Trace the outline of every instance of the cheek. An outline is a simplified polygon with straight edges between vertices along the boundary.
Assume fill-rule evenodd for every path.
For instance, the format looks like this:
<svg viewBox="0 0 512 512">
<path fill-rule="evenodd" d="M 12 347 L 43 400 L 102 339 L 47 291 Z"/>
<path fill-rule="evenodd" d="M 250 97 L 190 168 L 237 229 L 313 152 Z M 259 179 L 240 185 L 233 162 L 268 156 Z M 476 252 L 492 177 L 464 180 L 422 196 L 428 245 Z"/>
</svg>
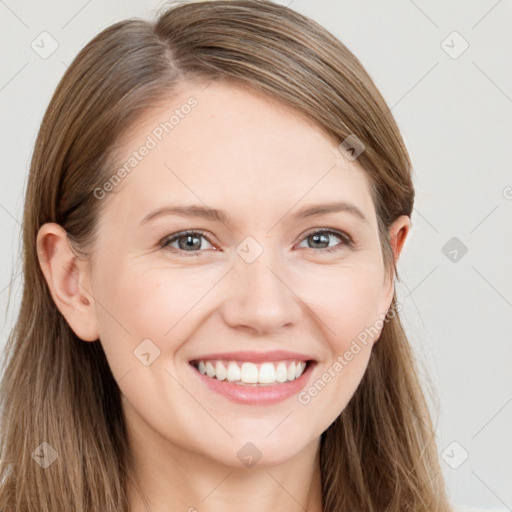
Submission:
<svg viewBox="0 0 512 512">
<path fill-rule="evenodd" d="M 351 341 L 367 328 L 373 326 L 380 317 L 383 300 L 387 292 L 383 285 L 383 275 L 382 270 L 377 259 L 371 261 L 367 260 L 337 267 L 329 266 L 316 268 L 314 273 L 303 273 L 297 283 L 298 294 L 315 314 L 318 320 L 317 324 L 322 328 L 325 339 L 329 342 L 331 351 L 337 355 L 344 352 Z"/>
<path fill-rule="evenodd" d="M 362 266 L 356 265 L 325 269 L 307 277 L 302 281 L 300 295 L 315 314 L 317 320 L 316 324 L 321 330 L 320 336 L 325 341 L 326 355 L 320 362 L 316 374 L 308 387 L 298 397 L 300 403 L 309 408 L 314 409 L 316 417 L 322 418 L 322 427 L 327 428 L 347 405 L 360 383 L 366 370 L 374 341 L 378 338 L 382 325 L 381 305 L 384 294 L 382 270 L 376 260 L 375 264 Z"/>
<path fill-rule="evenodd" d="M 192 268 L 172 271 L 167 268 L 141 266 L 117 261 L 109 264 L 106 260 L 96 281 L 94 294 L 98 304 L 96 315 L 99 326 L 100 338 L 115 376 L 122 376 L 138 362 L 135 358 L 139 350 L 150 351 L 152 358 L 156 353 L 171 355 L 177 350 L 187 335 L 182 331 L 190 328 L 190 320 L 205 294 L 219 278 L 214 272 L 201 272 Z M 165 358 L 155 359 L 155 366 L 159 366 Z"/>
<path fill-rule="evenodd" d="M 108 256 L 102 260 L 102 265 L 95 278 L 94 287 L 94 296 L 96 300 L 96 315 L 101 342 L 113 373 L 116 379 L 120 378 L 140 362 L 135 359 L 138 347 L 147 339 L 151 340 L 155 345 L 151 351 L 153 358 L 161 348 L 162 334 L 169 329 L 172 320 L 167 313 L 173 310 L 170 300 L 174 294 L 168 294 L 165 298 L 161 296 L 157 281 L 151 276 L 138 272 L 136 268 L 121 261 L 109 260 Z"/>
</svg>

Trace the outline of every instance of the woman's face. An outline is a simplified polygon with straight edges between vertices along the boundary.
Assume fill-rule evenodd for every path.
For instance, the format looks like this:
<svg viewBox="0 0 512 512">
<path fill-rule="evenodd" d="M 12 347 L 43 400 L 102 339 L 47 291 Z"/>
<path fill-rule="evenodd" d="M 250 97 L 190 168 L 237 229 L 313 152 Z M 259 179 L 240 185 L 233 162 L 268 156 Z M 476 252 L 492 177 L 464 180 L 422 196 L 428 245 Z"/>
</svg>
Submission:
<svg viewBox="0 0 512 512">
<path fill-rule="evenodd" d="M 391 279 L 386 281 L 375 213 L 367 178 L 356 162 L 343 157 L 336 143 L 303 117 L 258 93 L 216 81 L 207 87 L 190 84 L 158 110 L 151 111 L 134 127 L 119 154 L 119 164 L 128 166 L 100 190 L 95 191 L 102 210 L 90 273 L 80 274 L 92 306 L 90 321 L 95 324 L 111 368 L 121 390 L 126 419 L 131 431 L 148 441 L 192 452 L 231 466 L 249 465 L 260 457 L 259 463 L 272 465 L 293 457 L 319 437 L 344 409 L 363 377 L 376 336 L 367 335 L 370 328 L 380 330 L 394 293 Z M 340 203 L 343 207 L 319 214 L 322 205 Z M 191 362 L 201 361 L 212 376 L 202 374 Z M 311 361 L 297 380 L 303 365 L 294 370 L 291 362 Z M 170 211 L 187 207 L 188 214 Z M 262 386 L 251 382 L 268 379 Z"/>
</svg>

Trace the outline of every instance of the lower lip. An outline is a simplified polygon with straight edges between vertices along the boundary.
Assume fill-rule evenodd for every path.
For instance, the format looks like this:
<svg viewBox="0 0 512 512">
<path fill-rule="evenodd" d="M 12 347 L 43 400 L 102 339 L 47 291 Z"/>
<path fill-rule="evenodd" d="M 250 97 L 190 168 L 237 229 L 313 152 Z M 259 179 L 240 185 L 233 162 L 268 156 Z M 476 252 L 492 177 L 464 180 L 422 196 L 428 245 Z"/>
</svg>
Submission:
<svg viewBox="0 0 512 512">
<path fill-rule="evenodd" d="M 261 385 L 263 386 L 238 384 L 225 380 L 221 381 L 203 374 L 198 371 L 194 366 L 190 365 L 193 371 L 202 382 L 212 390 L 234 402 L 247 405 L 266 405 L 280 402 L 300 392 L 306 385 L 309 380 L 314 367 L 317 363 L 310 361 L 307 365 L 302 375 L 298 378 L 292 381 L 270 385 Z"/>
</svg>

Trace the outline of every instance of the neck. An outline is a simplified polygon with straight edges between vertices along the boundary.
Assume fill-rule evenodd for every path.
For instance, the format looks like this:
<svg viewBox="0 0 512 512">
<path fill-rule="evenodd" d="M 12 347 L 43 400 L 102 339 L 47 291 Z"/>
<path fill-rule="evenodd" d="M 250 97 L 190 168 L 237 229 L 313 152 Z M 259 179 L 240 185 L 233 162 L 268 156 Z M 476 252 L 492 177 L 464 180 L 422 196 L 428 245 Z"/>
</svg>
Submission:
<svg viewBox="0 0 512 512">
<path fill-rule="evenodd" d="M 320 438 L 316 439 L 293 457 L 277 465 L 247 468 L 228 466 L 191 451 L 187 451 L 166 441 L 151 441 L 140 431 L 129 436 L 135 471 L 136 483 L 128 484 L 129 512 L 167 512 L 171 511 L 196 512 L 207 510 L 211 512 L 229 512 L 243 510 L 247 512 L 259 512 L 266 510 L 289 512 L 322 512 L 322 494 L 319 456 Z"/>
</svg>

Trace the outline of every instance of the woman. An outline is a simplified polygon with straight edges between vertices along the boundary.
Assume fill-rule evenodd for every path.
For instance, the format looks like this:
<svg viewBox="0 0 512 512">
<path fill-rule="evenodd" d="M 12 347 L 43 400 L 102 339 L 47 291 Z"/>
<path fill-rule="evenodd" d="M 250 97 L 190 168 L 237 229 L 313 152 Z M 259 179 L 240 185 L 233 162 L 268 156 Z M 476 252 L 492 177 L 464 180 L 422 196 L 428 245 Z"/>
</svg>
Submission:
<svg viewBox="0 0 512 512">
<path fill-rule="evenodd" d="M 409 230 L 414 198 L 410 158 L 388 107 L 358 59 L 338 40 L 311 20 L 287 8 L 262 0 L 221 1 L 174 4 L 153 23 L 134 19 L 111 25 L 86 45 L 66 71 L 45 114 L 36 143 L 27 188 L 23 230 L 25 282 L 20 315 L 9 341 L 1 391 L 2 415 L 0 509 L 21 511 L 161 511 L 166 510 L 451 511 L 447 500 L 432 427 L 408 342 L 401 325 L 394 287 L 396 265 Z"/>
</svg>

